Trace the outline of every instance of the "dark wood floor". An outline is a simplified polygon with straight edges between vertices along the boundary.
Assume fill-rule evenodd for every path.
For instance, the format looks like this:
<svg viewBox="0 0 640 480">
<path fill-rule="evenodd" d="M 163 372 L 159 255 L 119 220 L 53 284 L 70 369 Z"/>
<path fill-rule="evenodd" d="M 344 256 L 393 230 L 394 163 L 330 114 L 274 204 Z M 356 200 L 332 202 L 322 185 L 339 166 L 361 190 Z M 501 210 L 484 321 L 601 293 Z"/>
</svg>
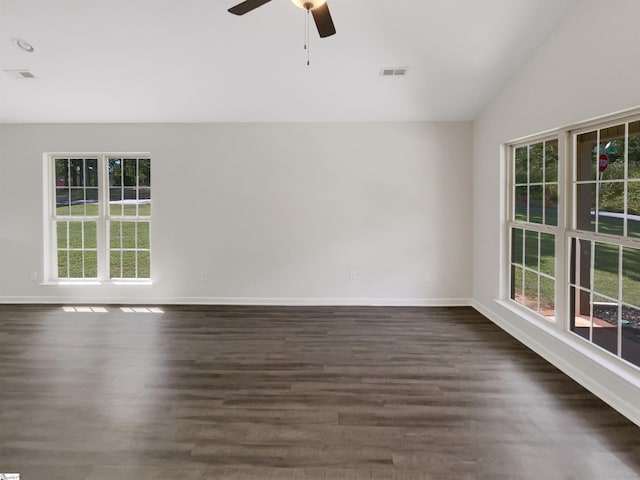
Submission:
<svg viewBox="0 0 640 480">
<path fill-rule="evenodd" d="M 469 308 L 343 308 L 163 307 L 166 313 L 126 313 L 108 306 L 109 313 L 66 313 L 58 306 L 0 306 L 0 472 L 20 472 L 21 480 L 280 479 L 286 480 L 481 479 L 635 479 L 640 477 L 640 429 Z"/>
</svg>

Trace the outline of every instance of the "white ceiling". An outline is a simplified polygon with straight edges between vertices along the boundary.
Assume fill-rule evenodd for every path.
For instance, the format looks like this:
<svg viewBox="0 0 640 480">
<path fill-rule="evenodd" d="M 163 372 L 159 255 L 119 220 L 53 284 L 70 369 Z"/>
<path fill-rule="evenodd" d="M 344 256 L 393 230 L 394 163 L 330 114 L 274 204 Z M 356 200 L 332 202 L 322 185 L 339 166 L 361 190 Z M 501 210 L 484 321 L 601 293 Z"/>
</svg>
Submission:
<svg viewBox="0 0 640 480">
<path fill-rule="evenodd" d="M 0 73 L 0 122 L 191 122 L 471 120 L 538 47 L 577 0 L 328 0 L 338 33 L 332 37 L 320 40 L 314 27 L 311 45 L 311 67 L 307 67 L 304 49 L 304 12 L 287 0 L 276 0 L 240 18 L 225 11 L 240 0 L 0 0 L 0 69 L 29 69 L 37 78 L 23 81 Z M 381 78 L 378 71 L 384 66 L 410 66 L 407 77 Z M 22 52 L 11 41 L 20 37 L 35 45 L 35 53 Z"/>
</svg>

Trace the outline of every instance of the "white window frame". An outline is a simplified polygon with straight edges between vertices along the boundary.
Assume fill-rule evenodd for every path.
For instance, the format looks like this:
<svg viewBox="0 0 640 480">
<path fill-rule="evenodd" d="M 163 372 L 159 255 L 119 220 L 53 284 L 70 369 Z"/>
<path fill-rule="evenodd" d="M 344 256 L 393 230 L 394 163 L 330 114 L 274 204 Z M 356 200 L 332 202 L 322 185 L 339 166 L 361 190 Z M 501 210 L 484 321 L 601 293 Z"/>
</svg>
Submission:
<svg viewBox="0 0 640 480">
<path fill-rule="evenodd" d="M 564 276 L 561 253 L 564 249 L 564 238 L 562 234 L 565 225 L 564 208 L 566 201 L 564 193 L 565 171 L 563 159 L 566 149 L 566 138 L 558 132 L 549 132 L 529 137 L 506 144 L 507 199 L 506 204 L 507 208 L 506 221 L 507 257 L 505 262 L 506 274 L 502 277 L 507 279 L 503 289 L 504 299 L 512 304 L 515 308 L 544 321 L 551 323 L 557 323 L 561 321 L 562 306 L 559 300 L 563 293 L 563 287 Z M 515 197 L 515 154 L 517 149 L 524 146 L 551 141 L 557 141 L 558 145 L 558 213 L 556 226 L 530 222 L 529 215 L 526 221 L 516 219 L 515 210 L 516 206 Z M 511 267 L 513 251 L 512 234 L 513 229 L 536 232 L 540 234 L 551 234 L 555 236 L 554 289 L 554 302 L 555 314 L 553 318 L 547 317 L 521 303 L 511 299 L 512 271 Z M 538 278 L 549 276 L 540 272 L 540 259 L 538 256 Z M 523 262 L 523 275 L 528 270 Z M 540 238 L 537 245 L 540 252 Z M 523 255 L 525 254 L 523 244 Z M 523 237 L 523 242 L 527 241 Z M 530 186 L 531 182 L 526 185 Z"/>
<path fill-rule="evenodd" d="M 617 301 L 619 310 L 626 305 L 622 300 L 622 264 L 623 260 L 622 251 L 624 247 L 640 249 L 640 238 L 628 237 L 628 221 L 623 222 L 623 235 L 617 235 L 598 232 L 599 214 L 599 196 L 601 181 L 578 181 L 578 163 L 576 157 L 578 136 L 597 130 L 596 145 L 600 145 L 600 131 L 608 128 L 625 124 L 625 166 L 623 179 L 609 182 L 621 182 L 625 184 L 624 192 L 625 220 L 628 212 L 628 153 L 629 124 L 640 121 L 640 112 L 631 113 L 611 116 L 604 119 L 592 121 L 571 129 L 567 129 L 567 134 L 570 139 L 570 146 L 568 160 L 571 164 L 572 174 L 568 185 L 570 201 L 567 207 L 568 222 L 565 231 L 567 242 L 567 273 L 566 292 L 567 312 L 565 326 L 565 330 L 597 350 L 615 358 L 637 369 L 640 367 L 622 358 L 622 329 L 619 323 L 617 327 L 617 353 L 613 353 L 593 341 L 593 324 L 591 320 L 588 340 L 571 330 L 571 321 L 569 317 L 571 297 L 570 289 L 574 286 L 569 283 L 571 255 L 570 245 L 572 240 L 585 240 L 591 243 L 591 258 L 589 275 L 591 280 L 591 288 L 579 288 L 585 292 L 605 298 L 610 298 L 601 292 L 596 292 L 594 287 L 595 255 L 595 245 L 604 244 L 618 248 L 619 261 L 618 272 L 618 296 Z M 578 230 L 577 223 L 578 184 L 596 183 L 596 209 L 595 213 L 596 231 Z M 591 305 L 590 317 L 593 318 L 593 299 Z"/>
<path fill-rule="evenodd" d="M 51 152 L 43 154 L 44 166 L 43 184 L 44 200 L 44 260 L 43 271 L 44 285 L 99 285 L 103 284 L 144 285 L 152 285 L 153 270 L 150 264 L 150 278 L 110 278 L 109 263 L 110 248 L 109 241 L 109 226 L 112 221 L 139 222 L 149 222 L 149 255 L 152 251 L 151 240 L 151 231 L 152 215 L 146 216 L 111 216 L 109 209 L 109 178 L 108 163 L 111 158 L 122 158 L 151 159 L 150 152 L 118 152 L 114 153 L 78 152 L 71 153 L 65 152 Z M 58 216 L 56 212 L 56 182 L 55 159 L 88 159 L 93 158 L 98 159 L 98 190 L 99 200 L 97 217 L 75 216 Z M 96 221 L 97 259 L 98 274 L 96 278 L 58 278 L 57 239 L 56 220 L 82 221 L 88 218 Z M 134 250 L 145 251 L 136 247 Z"/>
</svg>

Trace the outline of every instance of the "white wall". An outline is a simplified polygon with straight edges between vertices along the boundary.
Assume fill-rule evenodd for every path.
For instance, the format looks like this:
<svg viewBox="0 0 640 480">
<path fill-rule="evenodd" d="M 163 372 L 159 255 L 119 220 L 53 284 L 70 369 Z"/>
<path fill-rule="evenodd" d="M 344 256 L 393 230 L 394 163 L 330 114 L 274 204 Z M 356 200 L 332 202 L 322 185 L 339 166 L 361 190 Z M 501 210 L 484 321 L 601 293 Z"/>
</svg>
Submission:
<svg viewBox="0 0 640 480">
<path fill-rule="evenodd" d="M 327 304 L 470 304 L 471 291 L 471 189 L 472 127 L 470 123 L 335 123 L 329 124 L 49 125 L 2 125 L 0 133 L 0 302 L 63 302 L 67 301 Z M 31 278 L 32 272 L 43 273 L 43 197 L 42 190 L 43 152 L 139 151 L 151 153 L 153 214 L 152 233 L 152 287 L 86 286 L 43 286 Z M 358 274 L 355 280 L 348 279 L 351 268 Z M 201 281 L 201 272 L 207 272 L 207 281 Z"/>
<path fill-rule="evenodd" d="M 505 186 L 499 146 L 510 140 L 635 107 L 640 106 L 640 30 L 637 25 L 640 18 L 640 2 L 636 0 L 580 1 L 548 40 L 490 104 L 474 124 L 474 271 L 473 290 L 474 306 L 635 421 L 640 424 L 640 407 L 633 399 L 640 398 L 640 377 L 636 369 L 611 363 L 609 357 L 579 342 L 570 334 L 563 331 L 562 326 L 542 329 L 539 320 L 528 321 L 496 301 L 500 294 L 500 265 L 504 246 L 503 190 Z M 605 363 L 607 368 L 601 367 L 595 360 Z M 569 351 L 569 344 L 579 350 Z"/>
</svg>

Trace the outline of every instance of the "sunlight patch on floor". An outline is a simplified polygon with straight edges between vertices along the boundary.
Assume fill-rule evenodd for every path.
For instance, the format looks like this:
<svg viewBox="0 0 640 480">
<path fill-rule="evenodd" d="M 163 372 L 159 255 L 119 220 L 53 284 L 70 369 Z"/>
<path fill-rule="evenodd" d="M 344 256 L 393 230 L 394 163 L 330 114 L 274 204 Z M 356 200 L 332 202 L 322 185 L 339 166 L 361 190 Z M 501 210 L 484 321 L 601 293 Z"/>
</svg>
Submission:
<svg viewBox="0 0 640 480">
<path fill-rule="evenodd" d="M 157 313 L 161 314 L 165 312 L 161 308 L 155 307 L 120 307 L 120 311 L 127 313 Z"/>
<path fill-rule="evenodd" d="M 62 308 L 64 312 L 69 313 L 108 313 L 109 311 L 106 307 L 98 306 L 63 306 Z M 127 313 L 144 313 L 165 314 L 164 310 L 158 307 L 143 307 L 137 306 L 135 307 L 119 307 L 120 311 Z"/>
<path fill-rule="evenodd" d="M 109 311 L 105 307 L 89 306 L 63 306 L 62 308 L 64 312 L 71 313 L 106 313 Z"/>
</svg>

